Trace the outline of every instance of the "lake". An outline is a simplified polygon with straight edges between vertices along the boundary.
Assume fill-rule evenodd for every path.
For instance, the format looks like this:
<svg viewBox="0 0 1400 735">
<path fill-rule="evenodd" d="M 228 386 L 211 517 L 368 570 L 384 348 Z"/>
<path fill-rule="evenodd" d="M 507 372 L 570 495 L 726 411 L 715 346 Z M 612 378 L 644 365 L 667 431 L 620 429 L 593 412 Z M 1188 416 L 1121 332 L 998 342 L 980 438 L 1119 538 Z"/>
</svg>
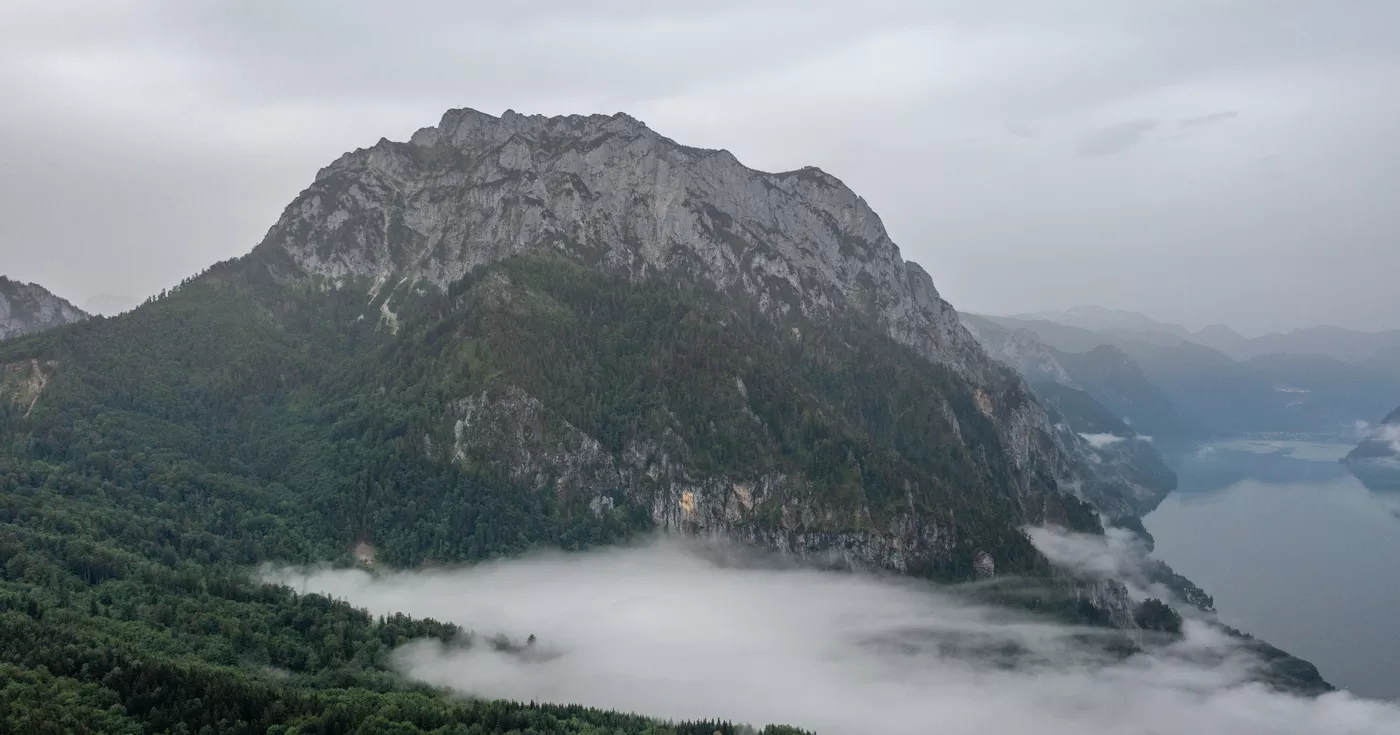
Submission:
<svg viewBox="0 0 1400 735">
<path fill-rule="evenodd" d="M 1179 489 L 1143 520 L 1156 542 L 1156 555 L 1213 595 L 1221 620 L 1317 665 L 1326 679 L 1361 696 L 1400 699 L 1400 494 L 1371 492 L 1336 462 L 1352 446 L 1311 442 L 1241 440 L 1165 450 L 1164 454 L 1179 475 Z"/>
</svg>

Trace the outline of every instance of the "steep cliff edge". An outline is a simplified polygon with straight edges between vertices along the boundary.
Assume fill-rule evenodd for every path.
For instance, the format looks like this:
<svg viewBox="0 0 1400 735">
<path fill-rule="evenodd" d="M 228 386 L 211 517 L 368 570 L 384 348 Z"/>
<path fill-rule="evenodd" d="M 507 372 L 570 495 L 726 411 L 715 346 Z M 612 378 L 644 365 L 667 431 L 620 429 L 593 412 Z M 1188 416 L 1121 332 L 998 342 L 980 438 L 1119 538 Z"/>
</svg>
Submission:
<svg viewBox="0 0 1400 735">
<path fill-rule="evenodd" d="M 39 332 L 48 329 L 78 322 L 88 318 L 87 314 L 70 303 L 36 284 L 17 282 L 0 274 L 0 341 Z"/>
<path fill-rule="evenodd" d="M 775 175 L 746 168 L 731 153 L 685 147 L 661 136 L 627 115 L 546 117 L 507 113 L 500 118 L 466 109 L 447 112 L 438 126 L 418 131 L 407 144 L 387 141 L 347 154 L 318 173 L 317 180 L 290 205 L 257 250 L 286 268 L 278 274 L 385 292 L 383 313 L 390 316 L 411 288 L 444 287 L 478 267 L 521 252 L 546 250 L 565 253 L 590 265 L 634 279 L 662 273 L 687 276 L 751 298 L 776 322 L 797 316 L 819 320 L 833 313 L 853 311 L 930 361 L 950 368 L 977 390 L 1025 484 L 1040 476 L 1117 516 L 1133 512 L 1132 491 L 1116 478 L 1098 478 L 1090 465 L 1091 451 L 1071 432 L 1056 429 L 1024 383 L 986 356 L 920 267 L 904 259 L 867 203 L 835 178 L 813 167 Z"/>
</svg>

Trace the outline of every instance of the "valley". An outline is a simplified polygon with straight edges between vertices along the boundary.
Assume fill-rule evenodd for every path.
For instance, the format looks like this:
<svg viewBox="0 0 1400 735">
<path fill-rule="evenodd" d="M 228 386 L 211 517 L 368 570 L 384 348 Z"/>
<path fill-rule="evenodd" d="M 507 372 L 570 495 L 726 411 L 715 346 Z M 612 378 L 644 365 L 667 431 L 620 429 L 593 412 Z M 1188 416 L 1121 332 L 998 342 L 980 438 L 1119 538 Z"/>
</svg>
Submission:
<svg viewBox="0 0 1400 735">
<path fill-rule="evenodd" d="M 1051 322 L 960 317 L 920 266 L 904 259 L 870 206 L 840 181 L 814 167 L 772 174 L 745 167 L 731 153 L 676 144 L 626 114 L 548 117 L 455 110 L 402 144 L 383 140 L 326 165 L 248 255 L 218 263 L 118 317 L 91 317 L 50 305 L 0 346 L 0 663 L 18 683 L 0 700 L 8 727 L 91 720 L 103 731 L 332 732 L 798 732 L 790 726 L 857 731 L 850 718 L 805 716 L 799 706 L 742 707 L 717 694 L 686 706 L 654 706 L 608 692 L 536 682 L 535 633 L 443 608 L 337 592 L 339 583 L 529 565 L 538 554 L 571 552 L 585 566 L 619 548 L 629 563 L 647 564 L 646 539 L 662 538 L 660 580 L 708 579 L 724 600 L 737 557 L 814 584 L 813 615 L 845 584 L 930 610 L 911 631 L 886 622 L 866 632 L 930 670 L 929 687 L 951 676 L 984 677 L 999 656 L 1012 671 L 1045 671 L 1066 688 L 1098 676 L 1147 702 L 1157 673 L 1186 665 L 1224 693 L 1201 722 L 1234 717 L 1233 696 L 1303 711 L 1319 696 L 1384 725 L 1396 714 L 1335 691 L 1312 664 L 1222 624 L 1206 591 L 1148 554 L 1142 518 L 1170 499 L 1179 482 L 1157 446 L 1209 432 L 1324 430 L 1391 387 L 1384 380 L 1358 387 L 1349 368 L 1308 359 L 1244 365 L 1200 345 L 1120 338 Z M 422 672 L 403 657 L 435 647 L 473 660 L 506 657 L 521 685 Z M 556 628 L 603 625 L 580 591 L 559 580 L 530 592 L 578 614 L 551 618 Z M 716 541 L 700 562 L 667 546 L 681 538 Z M 808 640 L 851 633 L 837 614 L 812 627 Z M 685 657 L 628 668 L 623 677 L 652 677 Z M 599 590 L 635 595 L 605 563 Z M 1310 395 L 1299 408 L 1275 402 L 1283 384 Z M 584 653 L 598 644 L 587 636 L 561 639 Z M 884 667 L 861 652 L 851 665 Z"/>
</svg>

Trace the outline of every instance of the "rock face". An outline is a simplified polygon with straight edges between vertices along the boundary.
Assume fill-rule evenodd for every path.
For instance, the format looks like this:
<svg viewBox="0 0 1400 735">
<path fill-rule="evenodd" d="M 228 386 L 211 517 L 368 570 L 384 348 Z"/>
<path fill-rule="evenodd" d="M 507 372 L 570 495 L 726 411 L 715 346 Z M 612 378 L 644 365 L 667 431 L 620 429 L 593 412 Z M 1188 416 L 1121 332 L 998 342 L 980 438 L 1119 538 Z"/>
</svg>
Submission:
<svg viewBox="0 0 1400 735">
<path fill-rule="evenodd" d="M 1030 329 L 1001 323 L 991 318 L 963 314 L 963 323 L 992 356 L 1015 369 L 1033 384 L 1051 383 L 1084 391 L 1141 433 L 1162 437 L 1180 437 L 1192 434 L 1193 430 L 1169 398 L 1127 354 L 1112 345 L 1100 344 L 1081 352 L 1055 348 Z"/>
<path fill-rule="evenodd" d="M 856 569 L 885 569 L 907 574 L 917 561 L 950 553 L 953 537 L 928 520 L 904 515 L 884 533 L 817 530 L 823 528 L 869 526 L 868 508 L 856 507 L 850 511 L 866 517 L 853 519 L 832 518 L 835 510 L 803 493 L 793 478 L 779 472 L 738 479 L 695 473 L 684 460 L 687 449 L 681 439 L 670 432 L 652 440 L 630 442 L 619 455 L 608 451 L 599 442 L 551 413 L 540 401 L 514 386 L 457 401 L 449 410 L 455 416 L 453 453 L 460 462 L 479 455 L 510 470 L 513 479 L 525 485 L 552 482 L 551 490 L 560 495 L 590 495 L 589 511 L 603 516 L 625 499 L 620 494 L 650 497 L 649 515 L 656 529 L 685 533 L 702 532 L 781 552 Z M 770 499 L 776 499 L 776 519 L 765 507 Z M 992 556 L 980 551 L 981 564 L 992 565 Z"/>
<path fill-rule="evenodd" d="M 1160 408 L 1168 403 L 1122 352 L 1105 345 L 1085 353 L 1065 353 L 1047 345 L 1027 329 L 1008 329 L 984 319 L 964 314 L 964 324 L 993 357 L 1005 363 L 1030 381 L 1039 397 L 1052 408 L 1056 429 L 1076 434 L 1090 444 L 1092 473 L 1103 483 L 1130 488 L 1129 499 L 1136 514 L 1150 510 L 1175 487 L 1178 479 L 1146 437 L 1125 421 L 1123 411 L 1154 417 L 1153 425 L 1173 425 L 1174 414 Z M 1111 403 L 1117 411 L 1110 410 L 1105 403 Z"/>
<path fill-rule="evenodd" d="M 391 323 L 395 303 L 421 287 L 442 288 L 478 267 L 526 251 L 557 250 L 598 268 L 639 279 L 662 273 L 704 280 L 724 291 L 747 296 L 775 320 L 797 315 L 815 319 L 834 310 L 853 311 L 930 361 L 948 367 L 977 389 L 978 406 L 995 422 L 1021 482 L 1047 477 L 1114 516 L 1133 512 L 1124 486 L 1093 474 L 1089 448 L 1074 433 L 1056 429 L 1023 382 L 1012 377 L 978 345 L 920 267 L 904 259 L 867 203 L 835 178 L 813 167 L 774 175 L 746 168 L 731 153 L 686 147 L 661 136 L 627 115 L 546 117 L 507 113 L 500 118 L 465 109 L 447 112 L 437 127 L 420 129 L 407 144 L 387 141 L 342 156 L 288 207 L 258 249 L 280 278 L 313 280 L 334 287 L 362 287 L 386 297 L 381 310 Z"/>
<path fill-rule="evenodd" d="M 1365 439 L 1342 460 L 1349 470 L 1368 487 L 1374 490 L 1400 491 L 1400 407 L 1385 417 L 1381 423 L 1368 431 Z"/>
<path fill-rule="evenodd" d="M 36 284 L 24 284 L 0 275 L 0 340 L 9 339 L 39 332 L 48 329 L 78 322 L 88 318 L 87 314 L 70 303 Z"/>
</svg>

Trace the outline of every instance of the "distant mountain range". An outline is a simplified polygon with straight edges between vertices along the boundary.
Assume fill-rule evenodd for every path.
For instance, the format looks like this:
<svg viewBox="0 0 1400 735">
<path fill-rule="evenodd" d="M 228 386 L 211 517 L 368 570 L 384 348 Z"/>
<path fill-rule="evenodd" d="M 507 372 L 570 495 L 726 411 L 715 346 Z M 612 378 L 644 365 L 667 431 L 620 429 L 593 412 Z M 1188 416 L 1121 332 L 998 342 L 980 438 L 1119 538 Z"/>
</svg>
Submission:
<svg viewBox="0 0 1400 735">
<path fill-rule="evenodd" d="M 1028 376 L 1032 383 L 1046 381 L 1080 388 L 1142 431 L 1167 436 L 1267 433 L 1290 433 L 1348 435 L 1357 421 L 1369 421 L 1400 401 L 1400 332 L 1365 333 L 1330 327 L 1313 328 L 1249 339 L 1219 324 L 1196 332 L 1133 312 L 1092 307 L 1008 317 L 963 316 L 971 331 L 980 336 L 990 352 Z M 1028 355 L 1036 357 L 1047 370 L 1027 362 Z M 1044 349 L 1027 347 L 1030 337 Z"/>
<path fill-rule="evenodd" d="M 1191 332 L 1182 326 L 1158 321 L 1140 313 L 1118 309 L 1112 309 L 1099 306 L 1079 306 L 1061 311 L 1048 311 L 1015 315 L 1009 317 L 1023 321 L 1047 321 L 1097 332 L 1110 332 L 1128 334 L 1147 334 L 1162 333 L 1181 339 L 1190 338 Z"/>
<path fill-rule="evenodd" d="M 546 547 L 573 550 L 617 544 L 658 532 L 712 536 L 821 563 L 976 585 L 977 598 L 1073 622 L 1133 631 L 1122 639 L 1092 636 L 1122 655 L 1180 632 L 1181 616 L 1158 599 L 1137 600 L 1126 585 L 1056 566 L 1024 530 L 1037 525 L 1102 536 L 1104 519 L 1133 528 L 1175 481 L 1140 430 L 1168 431 L 1180 401 L 1137 354 L 1086 330 L 1085 349 L 1010 328 L 1041 363 L 1028 381 L 986 352 L 920 266 L 905 260 L 864 198 L 815 167 L 773 174 L 746 168 L 730 152 L 681 146 L 626 115 L 546 117 L 457 109 L 403 143 L 383 139 L 325 166 L 250 254 L 212 267 L 129 312 L 0 343 L 0 664 L 46 686 L 19 686 L 23 703 L 56 697 L 100 732 L 195 730 L 237 720 L 292 731 L 564 732 L 535 704 L 457 702 L 399 686 L 389 650 L 415 637 L 462 641 L 455 627 L 393 615 L 377 619 L 328 599 L 255 585 L 251 570 L 266 562 L 367 564 L 401 568 L 481 562 Z M 1253 639 L 1264 681 L 1305 694 L 1330 690 L 1314 667 Z M 1143 581 L 1208 614 L 1210 597 L 1159 561 L 1142 570 Z M 671 729 L 573 709 L 578 731 L 665 732 Z M 84 316 L 51 297 L 27 318 L 26 329 Z M 705 722 L 684 732 L 730 731 Z"/>
<path fill-rule="evenodd" d="M 1211 348 L 1235 360 L 1280 354 L 1297 355 L 1326 355 L 1343 362 L 1359 364 L 1400 376 L 1400 330 L 1366 332 L 1331 326 L 1319 326 L 1295 329 L 1285 333 L 1272 333 L 1253 338 L 1245 337 L 1226 325 L 1214 324 L 1194 332 L 1181 325 L 1160 321 L 1136 312 L 1093 306 L 1079 306 L 1064 310 L 1012 315 L 1007 318 L 1019 321 L 1043 321 L 1126 338 L 1169 345 L 1183 340 Z"/>
<path fill-rule="evenodd" d="M 0 275 L 0 340 L 8 339 L 36 333 L 54 327 L 78 322 L 88 318 L 88 314 L 65 299 L 57 296 L 41 286 L 31 283 L 23 283 Z"/>
<path fill-rule="evenodd" d="M 1043 385 L 1053 384 L 1083 392 L 1123 423 L 1146 435 L 1180 437 L 1200 432 L 1190 427 L 1172 401 L 1123 351 L 1094 335 L 1067 348 L 1052 346 L 1051 340 L 1043 339 L 1035 326 L 1045 329 L 1040 323 L 1031 323 L 1029 328 L 1000 319 L 963 314 L 963 323 L 992 355 L 1018 371 L 1043 394 Z M 1082 351 L 1076 349 L 1090 343 L 1098 343 Z"/>
</svg>

